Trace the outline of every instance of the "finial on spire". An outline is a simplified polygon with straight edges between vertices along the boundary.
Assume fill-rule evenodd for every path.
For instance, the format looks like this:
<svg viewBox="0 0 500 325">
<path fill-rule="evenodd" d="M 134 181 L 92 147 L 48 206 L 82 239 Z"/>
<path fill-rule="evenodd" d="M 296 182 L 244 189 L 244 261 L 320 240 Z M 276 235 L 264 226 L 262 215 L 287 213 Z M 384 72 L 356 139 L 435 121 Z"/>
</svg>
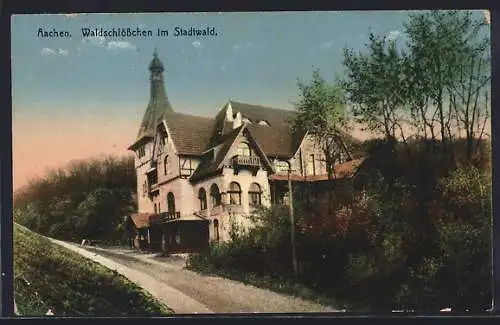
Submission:
<svg viewBox="0 0 500 325">
<path fill-rule="evenodd" d="M 158 56 L 158 52 L 156 47 L 155 47 L 152 61 L 150 62 L 149 69 L 152 70 L 159 70 L 163 71 L 164 69 L 163 63 L 161 61 Z"/>
</svg>

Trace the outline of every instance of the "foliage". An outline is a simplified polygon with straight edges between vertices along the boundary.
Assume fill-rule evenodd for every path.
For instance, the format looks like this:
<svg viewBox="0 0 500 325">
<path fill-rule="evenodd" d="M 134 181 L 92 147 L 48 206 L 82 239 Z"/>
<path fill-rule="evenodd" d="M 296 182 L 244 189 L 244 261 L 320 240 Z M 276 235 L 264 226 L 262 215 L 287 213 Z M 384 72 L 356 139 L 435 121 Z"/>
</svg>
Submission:
<svg viewBox="0 0 500 325">
<path fill-rule="evenodd" d="M 405 143 L 410 133 L 426 140 L 428 150 L 434 149 L 438 141 L 444 151 L 448 150 L 448 143 L 463 136 L 463 131 L 467 140 L 467 156 L 471 158 L 476 144 L 475 139 L 480 140 L 487 135 L 487 124 L 489 120 L 491 67 L 490 40 L 485 21 L 473 19 L 471 12 L 451 11 L 435 11 L 413 14 L 405 24 L 403 34 L 407 40 L 404 49 L 393 40 L 370 33 L 366 51 L 357 53 L 347 47 L 344 51 L 344 64 L 346 75 L 342 83 L 348 100 L 353 106 L 353 113 L 358 122 L 368 129 L 382 134 L 388 139 L 399 138 Z"/>
<path fill-rule="evenodd" d="M 53 310 L 56 316 L 81 316 L 158 315 L 171 314 L 170 310 L 141 289 L 117 273 L 107 269 L 66 249 L 51 243 L 48 239 L 36 234 L 21 226 L 14 224 L 14 295 L 20 314 L 24 316 L 40 316 L 45 314 L 49 308 Z"/>
<path fill-rule="evenodd" d="M 292 122 L 292 126 L 295 132 L 307 132 L 315 141 L 324 155 L 324 159 L 326 163 L 329 176 L 331 179 L 335 162 L 339 159 L 341 153 L 349 155 L 349 151 L 347 145 L 350 144 L 347 133 L 349 123 L 349 119 L 347 114 L 343 89 L 337 84 L 329 84 L 322 76 L 319 70 L 315 69 L 312 74 L 312 79 L 307 83 L 298 81 L 299 95 L 299 100 L 295 105 L 297 114 L 295 118 Z"/>
<path fill-rule="evenodd" d="M 19 223 L 39 233 L 61 239 L 77 241 L 86 238 L 114 241 L 118 240 L 121 235 L 120 228 L 123 216 L 135 211 L 136 203 L 135 197 L 136 183 L 134 160 L 130 157 L 116 158 L 107 156 L 107 158 L 84 160 L 70 163 L 65 169 L 51 170 L 45 178 L 34 180 L 26 187 L 15 193 L 14 206 L 14 220 Z"/>
<path fill-rule="evenodd" d="M 346 69 L 346 76 L 342 84 L 347 93 L 349 102 L 353 105 L 353 113 L 359 123 L 366 126 L 369 131 L 382 133 L 388 139 L 394 138 L 401 130 L 400 120 L 406 104 L 407 80 L 403 73 L 404 57 L 399 53 L 395 41 L 369 33 L 368 53 L 356 53 L 349 49 L 344 49 L 344 65 Z"/>
<path fill-rule="evenodd" d="M 290 219 L 287 207 L 277 206 L 261 209 L 252 217 L 255 227 L 235 237 L 233 242 L 216 244 L 190 259 L 190 268 L 219 274 L 259 284 L 260 279 L 272 279 L 261 285 L 282 292 L 269 282 L 282 283 L 292 293 L 295 285 L 327 298 L 350 309 L 365 308 L 383 311 L 398 309 L 425 311 L 437 311 L 451 306 L 454 310 L 486 310 L 489 306 L 491 295 L 490 283 L 491 277 L 490 235 L 491 227 L 491 170 L 482 164 L 470 162 L 456 167 L 442 152 L 428 153 L 422 141 L 409 142 L 409 146 L 421 163 L 414 168 L 409 168 L 404 146 L 397 145 L 395 155 L 387 156 L 384 148 L 392 145 L 382 141 L 367 143 L 369 154 L 358 175 L 364 175 L 361 183 L 356 179 L 352 182 L 354 194 L 346 199 L 335 199 L 332 215 L 324 206 L 328 203 L 320 197 L 306 209 L 296 206 L 296 241 L 300 273 L 297 279 L 292 272 L 290 235 Z M 462 149 L 457 151 L 466 156 L 465 147 L 458 142 L 450 144 Z"/>
</svg>

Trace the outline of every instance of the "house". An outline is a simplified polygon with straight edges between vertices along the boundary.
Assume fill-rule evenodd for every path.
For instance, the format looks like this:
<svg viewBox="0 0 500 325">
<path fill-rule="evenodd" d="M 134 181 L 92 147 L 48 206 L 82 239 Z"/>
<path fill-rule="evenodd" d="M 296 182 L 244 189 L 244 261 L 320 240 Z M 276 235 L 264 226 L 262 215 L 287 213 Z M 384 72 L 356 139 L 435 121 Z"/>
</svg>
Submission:
<svg viewBox="0 0 500 325">
<path fill-rule="evenodd" d="M 288 178 L 299 185 L 328 181 L 326 165 L 324 155 L 305 132 L 292 132 L 290 125 L 295 113 L 289 110 L 272 108 L 229 100 L 214 117 L 208 118 L 176 112 L 169 101 L 165 90 L 163 65 L 156 52 L 149 66 L 150 78 L 150 99 L 135 140 L 128 149 L 134 152 L 137 176 L 138 214 L 131 216 L 137 226 L 147 219 L 149 223 L 142 223 L 143 229 L 147 228 L 149 241 L 152 246 L 161 246 L 164 251 L 190 251 L 203 248 L 211 241 L 228 241 L 231 223 L 235 222 L 245 227 L 251 227 L 251 222 L 246 218 L 257 206 L 286 203 L 288 192 Z M 350 159 L 349 152 L 342 152 L 337 161 L 337 168 L 341 170 L 344 163 L 355 166 L 359 161 Z"/>
</svg>

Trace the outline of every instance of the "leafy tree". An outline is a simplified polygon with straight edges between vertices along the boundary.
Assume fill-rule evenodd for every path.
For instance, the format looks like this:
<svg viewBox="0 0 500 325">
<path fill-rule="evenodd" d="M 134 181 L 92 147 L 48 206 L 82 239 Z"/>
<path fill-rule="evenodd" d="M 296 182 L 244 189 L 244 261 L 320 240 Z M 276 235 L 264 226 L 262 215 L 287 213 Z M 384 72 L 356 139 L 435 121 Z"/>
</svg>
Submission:
<svg viewBox="0 0 500 325">
<path fill-rule="evenodd" d="M 118 231 L 122 217 L 136 210 L 136 179 L 133 157 L 116 158 L 112 156 L 79 161 L 73 161 L 64 168 L 49 171 L 46 177 L 34 180 L 25 187 L 15 194 L 14 206 L 15 210 L 15 221 L 45 235 L 68 240 L 79 240 L 83 237 L 98 238 L 102 240 L 113 240 L 118 238 Z"/>
<path fill-rule="evenodd" d="M 353 105 L 352 110 L 357 121 L 365 126 L 370 131 L 382 134 L 393 143 L 398 135 L 405 139 L 402 122 L 405 114 L 407 91 L 407 78 L 403 72 L 405 61 L 404 55 L 398 51 L 394 40 L 389 40 L 385 37 L 379 37 L 370 32 L 367 53 L 360 52 L 356 53 L 350 49 L 344 49 L 344 59 L 343 63 L 346 71 L 346 76 L 342 82 L 343 87 L 346 92 L 349 103 Z"/>
<path fill-rule="evenodd" d="M 299 132 L 304 131 L 314 139 L 317 146 L 319 146 L 325 157 L 328 174 L 328 178 L 333 178 L 335 162 L 339 159 L 341 153 L 346 154 L 349 158 L 350 152 L 347 147 L 348 143 L 346 141 L 349 118 L 347 114 L 344 95 L 342 89 L 337 85 L 328 84 L 321 74 L 319 70 L 315 69 L 312 75 L 312 80 L 308 83 L 298 81 L 299 93 L 299 99 L 295 106 L 297 113 L 296 117 L 292 124 L 294 130 Z"/>
<path fill-rule="evenodd" d="M 410 81 L 409 87 L 412 116 L 414 124 L 419 126 L 427 140 L 429 130 L 432 144 L 437 138 L 436 127 L 439 131 L 441 139 L 445 150 L 449 141 L 458 133 L 465 130 L 467 142 L 467 155 L 469 159 L 473 156 L 474 138 L 480 139 L 484 136 L 485 125 L 489 118 L 489 84 L 491 77 L 490 66 L 490 40 L 485 29 L 487 23 L 483 20 L 473 19 L 471 12 L 453 11 L 435 11 L 428 13 L 422 13 L 411 15 L 409 20 L 405 25 L 404 31 L 407 36 L 407 46 L 409 50 L 406 72 Z"/>
</svg>

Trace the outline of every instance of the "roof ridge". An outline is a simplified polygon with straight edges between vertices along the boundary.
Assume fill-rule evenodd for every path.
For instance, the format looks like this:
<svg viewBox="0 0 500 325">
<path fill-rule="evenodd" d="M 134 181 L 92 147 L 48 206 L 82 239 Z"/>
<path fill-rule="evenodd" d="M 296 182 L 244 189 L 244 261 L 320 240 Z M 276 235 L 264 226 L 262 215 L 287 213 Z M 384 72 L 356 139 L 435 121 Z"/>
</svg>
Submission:
<svg viewBox="0 0 500 325">
<path fill-rule="evenodd" d="M 289 109 L 279 108 L 275 107 L 267 106 L 260 104 L 254 104 L 242 102 L 240 101 L 230 100 L 230 103 L 233 104 L 238 104 L 250 106 L 258 107 L 271 110 L 284 111 L 290 112 L 294 112 L 293 110 Z"/>
<path fill-rule="evenodd" d="M 197 115 L 184 113 L 178 112 L 173 112 L 165 116 L 168 117 L 170 115 L 175 115 L 179 116 L 179 115 L 183 116 L 192 117 L 200 118 L 210 120 L 214 120 L 214 117 L 210 117 Z"/>
</svg>

